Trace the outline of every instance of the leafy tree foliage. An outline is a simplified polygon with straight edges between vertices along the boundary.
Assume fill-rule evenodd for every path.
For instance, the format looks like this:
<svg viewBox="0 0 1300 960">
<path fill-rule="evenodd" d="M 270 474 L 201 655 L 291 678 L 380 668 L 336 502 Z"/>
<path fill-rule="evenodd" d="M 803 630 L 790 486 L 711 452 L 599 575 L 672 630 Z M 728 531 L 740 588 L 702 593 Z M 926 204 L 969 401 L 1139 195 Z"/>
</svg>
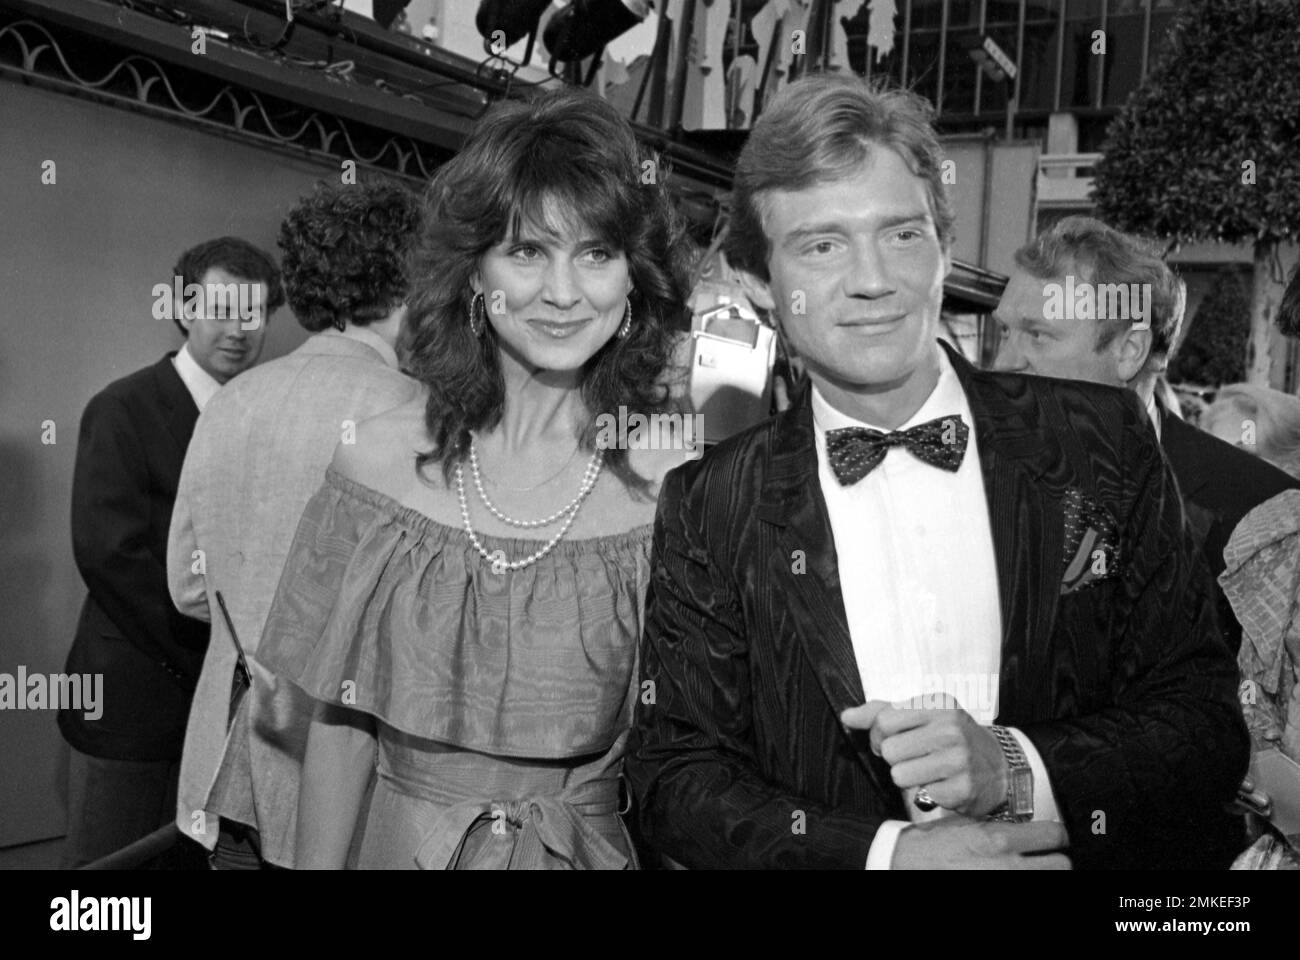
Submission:
<svg viewBox="0 0 1300 960">
<path fill-rule="evenodd" d="M 1182 382 L 1215 387 L 1243 381 L 1246 373 L 1245 362 L 1250 326 L 1250 301 L 1244 290 L 1240 270 L 1223 269 L 1216 279 L 1214 285 L 1202 301 L 1168 370 L 1168 379 L 1176 384 Z"/>
<path fill-rule="evenodd" d="M 1182 242 L 1209 240 L 1253 244 L 1255 265 L 1251 299 L 1253 359 L 1250 379 L 1264 383 L 1270 375 L 1269 344 L 1287 270 L 1280 257 L 1279 244 L 1300 237 L 1300 3 L 1295 0 L 1192 0 L 1174 22 L 1154 66 L 1109 129 L 1103 160 L 1097 165 L 1094 196 L 1100 217 L 1118 228 Z"/>
</svg>

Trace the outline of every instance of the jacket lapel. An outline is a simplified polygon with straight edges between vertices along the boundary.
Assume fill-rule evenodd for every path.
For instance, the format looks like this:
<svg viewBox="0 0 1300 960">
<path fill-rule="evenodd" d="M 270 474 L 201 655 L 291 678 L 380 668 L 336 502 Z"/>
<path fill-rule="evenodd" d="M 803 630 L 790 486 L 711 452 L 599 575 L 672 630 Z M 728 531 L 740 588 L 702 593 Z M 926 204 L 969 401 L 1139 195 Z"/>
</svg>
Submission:
<svg viewBox="0 0 1300 960">
<path fill-rule="evenodd" d="M 1159 414 L 1161 422 L 1160 443 L 1167 459 L 1174 472 L 1184 501 L 1198 502 L 1198 495 L 1209 479 L 1203 468 L 1207 463 L 1190 442 L 1196 435 L 1189 433 L 1195 429 L 1159 406 Z"/>
<path fill-rule="evenodd" d="M 864 695 L 843 605 L 837 559 L 829 517 L 820 489 L 811 408 L 811 391 L 806 385 L 791 408 L 778 416 L 771 448 L 773 452 L 756 512 L 760 520 L 782 527 L 777 548 L 770 561 L 773 583 L 788 598 L 800 641 L 834 713 L 864 703 Z"/>
<path fill-rule="evenodd" d="M 187 449 L 199 412 L 193 399 L 173 363 L 174 352 L 167 355 L 154 366 L 155 380 L 161 414 L 169 433 L 175 442 L 182 456 Z"/>
<path fill-rule="evenodd" d="M 1063 485 L 1058 478 L 1069 475 L 1055 433 L 1038 423 L 1034 412 L 1040 408 L 1030 377 L 998 375 L 976 370 L 966 359 L 944 344 L 970 404 L 981 464 L 997 572 L 1002 627 L 998 722 L 1015 723 L 1017 718 L 1039 714 L 1051 701 L 1051 670 L 1050 645 L 1060 593 L 1064 539 Z"/>
</svg>

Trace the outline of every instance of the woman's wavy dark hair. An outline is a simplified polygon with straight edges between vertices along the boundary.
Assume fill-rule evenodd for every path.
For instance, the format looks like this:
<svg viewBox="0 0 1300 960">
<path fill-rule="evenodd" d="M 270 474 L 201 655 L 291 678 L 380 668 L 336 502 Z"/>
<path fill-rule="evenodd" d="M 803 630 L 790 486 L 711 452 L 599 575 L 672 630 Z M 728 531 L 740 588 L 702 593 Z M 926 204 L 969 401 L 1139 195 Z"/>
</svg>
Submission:
<svg viewBox="0 0 1300 960">
<path fill-rule="evenodd" d="M 471 432 L 492 429 L 501 421 L 506 397 L 496 334 L 488 322 L 479 338 L 470 333 L 471 279 L 483 255 L 526 222 L 555 228 L 554 214 L 586 228 L 601 242 L 626 255 L 632 283 L 632 327 L 626 339 L 613 337 L 582 367 L 580 389 L 589 420 L 579 441 L 586 450 L 595 449 L 598 416 L 605 411 L 617 416 L 619 406 L 648 415 L 675 409 L 666 383 L 676 330 L 684 329 L 692 246 L 684 238 L 684 227 L 667 194 L 658 158 L 640 147 L 628 123 L 610 104 L 590 93 L 570 88 L 541 94 L 529 102 L 504 101 L 486 113 L 459 154 L 438 170 L 426 194 L 423 230 L 413 253 L 408 371 L 429 387 L 425 424 L 436 448 L 416 456 L 417 471 L 437 461 L 448 484 L 458 462 L 467 455 Z M 605 463 L 630 490 L 645 494 L 649 483 L 630 468 L 626 448 L 608 448 Z"/>
<path fill-rule="evenodd" d="M 378 180 L 359 184 L 316 183 L 314 193 L 300 199 L 281 225 L 277 243 L 283 252 L 282 269 L 288 301 L 301 326 L 314 333 L 332 327 L 343 331 L 348 321 L 363 326 L 387 316 L 406 296 L 409 287 L 406 258 L 417 237 L 421 208 L 419 196 L 392 181 Z"/>
</svg>

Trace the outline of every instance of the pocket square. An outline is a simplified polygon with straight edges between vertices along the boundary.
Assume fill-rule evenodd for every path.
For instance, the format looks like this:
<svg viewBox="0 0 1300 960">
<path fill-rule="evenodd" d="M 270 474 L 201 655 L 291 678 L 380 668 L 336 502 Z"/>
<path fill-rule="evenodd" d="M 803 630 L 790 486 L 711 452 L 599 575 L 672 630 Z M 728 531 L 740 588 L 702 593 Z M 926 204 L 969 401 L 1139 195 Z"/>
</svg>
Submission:
<svg viewBox="0 0 1300 960">
<path fill-rule="evenodd" d="M 1064 571 L 1061 584 L 1061 595 L 1067 595 L 1119 575 L 1120 562 L 1118 525 L 1112 516 L 1099 502 L 1077 487 L 1068 487 L 1063 498 L 1065 532 L 1063 555 Z"/>
</svg>

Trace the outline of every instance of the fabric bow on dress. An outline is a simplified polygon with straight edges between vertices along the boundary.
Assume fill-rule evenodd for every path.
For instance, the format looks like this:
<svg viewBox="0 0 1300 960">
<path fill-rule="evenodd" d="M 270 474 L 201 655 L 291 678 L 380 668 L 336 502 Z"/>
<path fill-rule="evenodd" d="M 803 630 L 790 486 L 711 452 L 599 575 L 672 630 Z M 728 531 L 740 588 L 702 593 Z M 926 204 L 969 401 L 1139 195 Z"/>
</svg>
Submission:
<svg viewBox="0 0 1300 960">
<path fill-rule="evenodd" d="M 498 802 L 465 800 L 448 807 L 437 820 L 414 856 L 421 869 L 456 869 L 471 832 L 480 821 L 490 821 L 491 838 L 484 842 L 488 847 L 499 844 L 507 856 L 487 858 L 508 869 L 545 869 L 552 860 L 567 868 L 617 870 L 629 867 L 629 859 L 593 828 L 588 817 L 614 815 L 617 808 L 616 797 L 601 796 L 609 793 L 589 783 L 575 792 L 560 796 L 539 796 L 521 800 Z"/>
</svg>

